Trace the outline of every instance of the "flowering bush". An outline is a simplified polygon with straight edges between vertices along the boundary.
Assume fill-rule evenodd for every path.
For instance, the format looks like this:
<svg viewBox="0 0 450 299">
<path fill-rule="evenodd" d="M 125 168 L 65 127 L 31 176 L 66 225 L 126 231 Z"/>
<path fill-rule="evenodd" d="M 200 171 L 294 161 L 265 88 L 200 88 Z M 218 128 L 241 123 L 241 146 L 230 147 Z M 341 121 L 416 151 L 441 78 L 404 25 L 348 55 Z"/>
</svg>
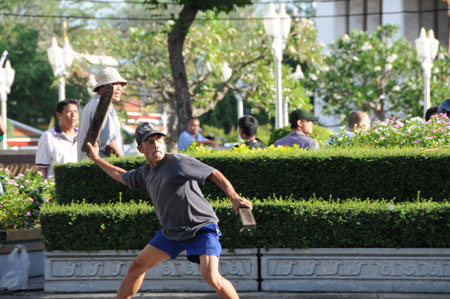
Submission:
<svg viewBox="0 0 450 299">
<path fill-rule="evenodd" d="M 344 131 L 331 137 L 330 142 L 332 146 L 348 146 L 369 145 L 382 147 L 415 146 L 429 148 L 444 146 L 450 146 L 450 119 L 444 114 L 431 118 L 428 122 L 424 122 L 421 118 L 412 118 L 403 122 L 390 120 L 386 122 L 380 122 L 376 124 L 368 130 L 355 131 L 355 135 L 351 137 L 344 133 Z"/>
<path fill-rule="evenodd" d="M 28 170 L 24 173 L 12 178 L 9 169 L 0 169 L 0 181 L 3 189 L 0 195 L 0 229 L 11 229 L 39 227 L 39 211 L 42 204 L 50 200 L 54 187 L 54 182 L 53 178 L 44 179 L 40 173 L 34 173 Z"/>
</svg>

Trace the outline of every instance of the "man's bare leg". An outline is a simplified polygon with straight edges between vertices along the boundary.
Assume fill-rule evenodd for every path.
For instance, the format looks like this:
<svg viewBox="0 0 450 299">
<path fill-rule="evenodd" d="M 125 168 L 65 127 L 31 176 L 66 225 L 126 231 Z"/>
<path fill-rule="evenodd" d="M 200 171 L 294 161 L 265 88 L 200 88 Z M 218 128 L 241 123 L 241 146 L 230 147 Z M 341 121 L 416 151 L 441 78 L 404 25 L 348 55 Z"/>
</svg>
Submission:
<svg viewBox="0 0 450 299">
<path fill-rule="evenodd" d="M 233 285 L 219 273 L 219 260 L 217 256 L 211 255 L 200 255 L 200 265 L 201 271 L 203 278 L 210 286 L 214 288 L 216 292 L 221 298 L 238 299 L 239 297 Z"/>
<path fill-rule="evenodd" d="M 145 272 L 149 269 L 153 267 L 162 262 L 170 257 L 167 253 L 156 248 L 148 244 L 140 253 L 131 263 L 128 270 L 126 275 L 123 280 L 118 291 L 116 298 L 119 299 L 131 299 L 131 297 L 137 293 L 142 283 L 145 276 Z"/>
</svg>

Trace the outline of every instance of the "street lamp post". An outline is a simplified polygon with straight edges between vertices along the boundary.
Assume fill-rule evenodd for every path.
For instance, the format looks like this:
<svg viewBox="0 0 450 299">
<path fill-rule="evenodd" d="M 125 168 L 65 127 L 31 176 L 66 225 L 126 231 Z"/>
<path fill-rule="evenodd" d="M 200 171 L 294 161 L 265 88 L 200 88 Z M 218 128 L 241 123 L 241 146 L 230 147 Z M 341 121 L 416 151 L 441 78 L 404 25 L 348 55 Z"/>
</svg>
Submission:
<svg viewBox="0 0 450 299">
<path fill-rule="evenodd" d="M 434 38 L 434 32 L 430 29 L 427 37 L 424 27 L 423 29 L 422 27 L 419 38 L 415 40 L 416 48 L 420 59 L 422 63 L 423 72 L 424 80 L 424 117 L 427 110 L 431 107 L 430 92 L 430 86 L 431 70 L 433 65 L 433 61 L 437 54 L 439 45 L 439 41 Z"/>
<path fill-rule="evenodd" d="M 275 62 L 276 95 L 275 110 L 275 127 L 280 128 L 287 124 L 287 117 L 288 111 L 287 102 L 283 105 L 282 95 L 281 66 L 283 51 L 290 29 L 291 20 L 290 16 L 286 13 L 284 4 L 282 4 L 279 15 L 275 10 L 274 5 L 272 2 L 269 6 L 269 10 L 264 19 L 264 26 L 266 33 L 271 41 L 272 48 Z M 283 112 L 284 107 L 284 114 Z"/>
<path fill-rule="evenodd" d="M 1 114 L 2 120 L 4 124 L 5 129 L 7 129 L 7 94 L 9 94 L 14 80 L 15 72 L 12 68 L 10 62 L 7 60 L 5 66 L 0 68 L 0 85 L 1 107 Z M 2 145 L 2 149 L 5 150 L 7 149 L 7 131 L 3 136 Z"/>
<path fill-rule="evenodd" d="M 65 76 L 67 76 L 67 71 L 70 67 L 73 61 L 74 57 L 73 51 L 70 45 L 67 37 L 65 37 L 65 41 L 64 46 L 61 50 L 57 43 L 56 38 L 53 38 L 51 47 L 47 51 L 48 57 L 55 77 L 59 77 L 58 79 L 59 83 L 58 96 L 59 101 L 63 101 L 65 98 Z"/>
</svg>

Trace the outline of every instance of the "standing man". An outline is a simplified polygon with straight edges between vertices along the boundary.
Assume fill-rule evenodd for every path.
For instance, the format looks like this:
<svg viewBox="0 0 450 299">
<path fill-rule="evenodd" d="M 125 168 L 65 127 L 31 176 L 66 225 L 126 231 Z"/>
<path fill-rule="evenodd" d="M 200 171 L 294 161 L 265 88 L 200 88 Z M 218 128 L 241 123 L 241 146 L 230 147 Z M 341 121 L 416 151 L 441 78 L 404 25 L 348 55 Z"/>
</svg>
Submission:
<svg viewBox="0 0 450 299">
<path fill-rule="evenodd" d="M 112 85 L 114 89 L 112 99 L 112 103 L 116 103 L 120 102 L 123 87 L 128 83 L 119 73 L 115 68 L 107 67 L 100 72 L 97 76 L 97 84 L 92 90 L 97 93 L 85 107 L 82 111 L 80 120 L 79 131 L 78 156 L 78 161 L 80 161 L 87 155 L 81 149 L 83 144 L 100 99 L 101 94 L 105 85 Z M 124 156 L 120 124 L 117 114 L 112 104 L 111 104 L 109 108 L 100 132 L 98 141 L 100 150 L 100 157 L 106 157 L 112 155 L 120 157 Z"/>
<path fill-rule="evenodd" d="M 128 171 L 113 165 L 102 159 L 99 155 L 98 145 L 93 146 L 88 142 L 90 159 L 106 173 L 114 179 L 128 186 L 131 190 L 146 189 L 150 196 L 162 228 L 131 263 L 127 273 L 120 286 L 117 296 L 120 299 L 130 298 L 137 293 L 144 279 L 146 271 L 169 258 L 175 259 L 182 251 L 186 250 L 188 259 L 193 262 L 199 263 L 203 278 L 217 293 L 222 298 L 239 298 L 232 284 L 219 273 L 219 259 L 221 248 L 219 241 L 221 234 L 217 225 L 218 219 L 212 207 L 202 194 L 199 185 L 209 179 L 219 186 L 231 200 L 235 212 L 242 207 L 252 208 L 251 202 L 239 196 L 231 184 L 221 172 L 189 156 L 181 154 L 166 154 L 164 150 L 165 146 L 165 134 L 156 127 L 148 123 L 143 123 L 136 129 L 135 136 L 138 150 L 146 157 L 147 163 L 136 170 Z"/>
<path fill-rule="evenodd" d="M 190 118 L 187 124 L 185 129 L 179 137 L 178 150 L 183 151 L 189 147 L 191 143 L 195 140 L 197 144 L 202 144 L 211 146 L 218 147 L 218 145 L 215 141 L 207 139 L 200 134 L 200 122 L 198 118 Z"/>
<path fill-rule="evenodd" d="M 265 148 L 267 147 L 260 141 L 260 140 L 256 138 L 256 136 L 258 125 L 258 120 L 254 117 L 251 115 L 244 115 L 243 117 L 239 118 L 238 123 L 239 129 L 239 133 L 240 137 L 245 141 L 242 142 L 250 148 L 250 149 Z M 236 147 L 239 146 L 238 144 Z"/>
<path fill-rule="evenodd" d="M 292 131 L 286 136 L 274 142 L 274 147 L 281 146 L 286 146 L 293 147 L 296 143 L 300 148 L 307 149 L 318 149 L 319 147 L 318 143 L 313 139 L 305 135 L 313 133 L 313 121 L 317 121 L 319 119 L 311 115 L 304 109 L 298 109 L 291 112 L 289 119 Z"/>
<path fill-rule="evenodd" d="M 38 144 L 38 148 L 36 153 L 35 162 L 39 172 L 41 172 L 44 178 L 54 175 L 53 170 L 53 166 L 57 163 L 77 162 L 77 135 L 78 131 L 76 127 L 79 117 L 79 110 L 78 101 L 71 99 L 67 99 L 57 104 L 56 115 L 58 122 L 54 128 L 48 130 L 41 135 Z"/>
</svg>

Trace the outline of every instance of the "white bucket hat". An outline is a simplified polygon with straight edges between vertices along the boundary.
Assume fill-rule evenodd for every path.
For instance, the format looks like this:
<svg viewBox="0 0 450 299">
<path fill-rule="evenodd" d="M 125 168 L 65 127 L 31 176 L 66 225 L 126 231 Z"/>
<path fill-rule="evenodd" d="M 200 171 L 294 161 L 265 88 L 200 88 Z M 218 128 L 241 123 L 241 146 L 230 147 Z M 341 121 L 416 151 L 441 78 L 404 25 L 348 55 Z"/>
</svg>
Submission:
<svg viewBox="0 0 450 299">
<path fill-rule="evenodd" d="M 104 85 L 115 83 L 122 83 L 126 86 L 127 82 L 124 78 L 122 78 L 118 71 L 114 68 L 110 67 L 105 67 L 97 76 L 97 83 L 93 89 L 94 92 L 96 92 L 98 88 Z"/>
</svg>

